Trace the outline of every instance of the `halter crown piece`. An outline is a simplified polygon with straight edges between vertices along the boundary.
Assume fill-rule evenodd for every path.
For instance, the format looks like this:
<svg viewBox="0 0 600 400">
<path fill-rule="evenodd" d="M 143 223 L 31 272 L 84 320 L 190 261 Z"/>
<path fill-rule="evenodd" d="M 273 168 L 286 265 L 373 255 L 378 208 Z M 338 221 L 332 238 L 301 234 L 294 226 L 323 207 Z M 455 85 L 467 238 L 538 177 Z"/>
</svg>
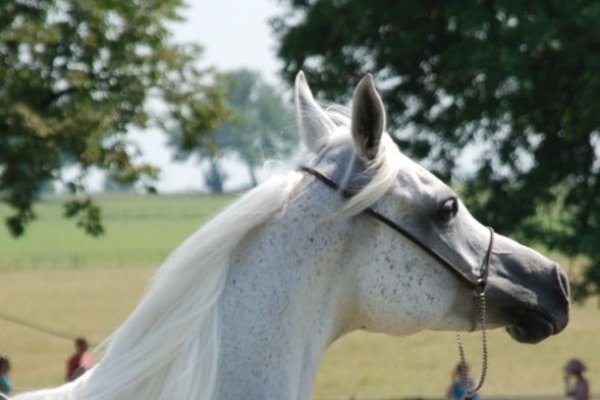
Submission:
<svg viewBox="0 0 600 400">
<path fill-rule="evenodd" d="M 480 379 L 476 386 L 470 387 L 468 376 L 463 342 L 459 332 L 456 332 L 456 336 L 460 360 L 461 380 L 466 393 L 464 398 L 469 399 L 481 389 L 486 379 L 488 367 L 487 334 L 486 336 L 487 320 L 485 290 L 487 285 L 489 270 L 489 265 L 494 243 L 494 232 L 492 228 L 488 227 L 490 234 L 487 251 L 482 261 L 479 275 L 476 276 L 459 268 L 407 230 L 384 215 L 369 207 L 361 212 L 372 217 L 408 239 L 428 254 L 455 276 L 459 280 L 473 291 L 476 306 L 479 311 L 479 319 L 482 335 L 482 367 Z M 311 175 L 332 189 L 336 190 L 344 197 L 348 198 L 356 194 L 339 187 L 337 183 L 311 167 L 301 166 L 299 170 Z M 476 321 L 473 327 L 475 329 Z"/>
</svg>

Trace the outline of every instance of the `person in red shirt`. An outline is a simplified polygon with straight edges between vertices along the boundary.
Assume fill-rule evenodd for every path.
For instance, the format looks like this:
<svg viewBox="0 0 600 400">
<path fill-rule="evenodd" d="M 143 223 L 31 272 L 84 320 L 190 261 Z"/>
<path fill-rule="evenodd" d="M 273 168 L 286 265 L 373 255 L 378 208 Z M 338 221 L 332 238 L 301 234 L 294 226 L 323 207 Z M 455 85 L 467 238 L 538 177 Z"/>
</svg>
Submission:
<svg viewBox="0 0 600 400">
<path fill-rule="evenodd" d="M 87 340 L 84 338 L 77 338 L 75 341 L 75 352 L 67 361 L 66 381 L 72 381 L 76 379 L 92 367 L 94 363 L 89 351 L 89 346 Z"/>
</svg>

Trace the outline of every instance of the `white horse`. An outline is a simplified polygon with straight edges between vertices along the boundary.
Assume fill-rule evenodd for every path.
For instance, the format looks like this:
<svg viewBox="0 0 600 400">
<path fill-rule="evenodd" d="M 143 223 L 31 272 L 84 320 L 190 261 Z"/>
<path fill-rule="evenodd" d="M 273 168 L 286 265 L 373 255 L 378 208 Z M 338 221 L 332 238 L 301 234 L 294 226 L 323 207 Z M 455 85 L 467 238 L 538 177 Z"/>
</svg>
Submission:
<svg viewBox="0 0 600 400">
<path fill-rule="evenodd" d="M 385 111 L 369 75 L 356 88 L 351 116 L 339 109 L 324 111 L 315 101 L 301 72 L 296 79 L 296 102 L 300 135 L 313 155 L 310 166 L 342 189 L 335 191 L 313 175 L 295 170 L 276 177 L 251 191 L 185 241 L 159 269 L 145 297 L 122 326 L 114 332 L 98 365 L 73 383 L 16 396 L 15 400 L 222 400 L 309 399 L 321 355 L 330 344 L 343 335 L 359 329 L 401 336 L 423 330 L 475 330 L 473 290 L 456 276 L 476 276 L 491 243 L 489 230 L 474 219 L 449 187 L 401 153 L 385 131 Z M 568 282 L 557 264 L 503 236 L 496 235 L 489 261 L 489 277 L 486 292 L 489 306 L 488 323 L 491 327 L 509 327 L 509 333 L 520 342 L 536 342 L 561 331 L 567 324 L 569 311 Z M 378 211 L 419 239 L 423 247 L 364 212 L 367 208 Z M 459 269 L 453 272 L 439 260 L 443 259 Z M 440 256 L 435 258 L 423 246 Z"/>
</svg>

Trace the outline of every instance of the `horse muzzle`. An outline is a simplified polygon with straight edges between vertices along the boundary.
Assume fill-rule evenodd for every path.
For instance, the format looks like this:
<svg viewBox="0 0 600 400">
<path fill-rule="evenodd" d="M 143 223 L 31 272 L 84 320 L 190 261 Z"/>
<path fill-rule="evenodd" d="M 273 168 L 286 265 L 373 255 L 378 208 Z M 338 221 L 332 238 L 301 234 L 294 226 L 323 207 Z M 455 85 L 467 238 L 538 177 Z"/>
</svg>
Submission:
<svg viewBox="0 0 600 400">
<path fill-rule="evenodd" d="M 552 276 L 553 283 L 548 290 L 550 292 L 543 295 L 538 295 L 539 301 L 535 306 L 529 307 L 512 309 L 507 313 L 514 322 L 506 328 L 512 338 L 519 342 L 526 343 L 537 343 L 550 336 L 559 333 L 565 329 L 569 321 L 570 305 L 570 294 L 568 278 L 562 269 L 555 262 L 550 273 Z"/>
</svg>

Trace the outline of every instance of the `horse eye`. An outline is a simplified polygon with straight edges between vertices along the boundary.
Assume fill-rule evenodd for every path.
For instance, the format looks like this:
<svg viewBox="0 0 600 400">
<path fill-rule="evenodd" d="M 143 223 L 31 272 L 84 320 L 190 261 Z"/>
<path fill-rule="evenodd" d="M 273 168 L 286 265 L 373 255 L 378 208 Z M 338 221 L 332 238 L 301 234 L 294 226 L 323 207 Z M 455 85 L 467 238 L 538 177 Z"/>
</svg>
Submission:
<svg viewBox="0 0 600 400">
<path fill-rule="evenodd" d="M 438 216 L 442 221 L 447 222 L 451 220 L 457 214 L 458 210 L 458 202 L 456 198 L 449 198 L 444 200 L 441 205 L 438 211 Z"/>
</svg>

